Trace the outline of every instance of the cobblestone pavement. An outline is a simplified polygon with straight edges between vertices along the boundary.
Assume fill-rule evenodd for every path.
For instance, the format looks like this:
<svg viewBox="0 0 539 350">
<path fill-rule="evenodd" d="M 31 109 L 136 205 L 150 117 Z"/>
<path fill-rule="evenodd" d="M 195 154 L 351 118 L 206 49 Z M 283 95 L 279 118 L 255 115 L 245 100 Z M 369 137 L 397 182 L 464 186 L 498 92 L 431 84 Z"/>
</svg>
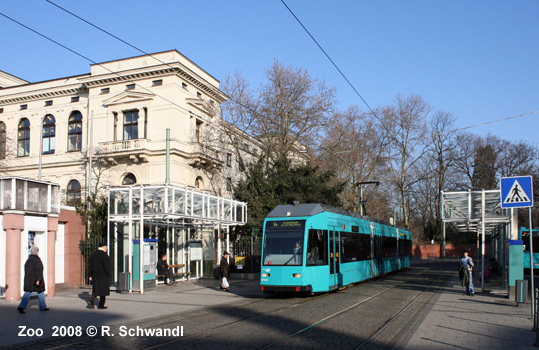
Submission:
<svg viewBox="0 0 539 350">
<path fill-rule="evenodd" d="M 513 348 L 534 345 L 535 333 L 530 332 L 529 304 L 517 307 L 499 294 L 464 296 L 451 263 L 417 266 L 386 278 L 358 284 L 338 292 L 313 296 L 291 297 L 267 296 L 260 292 L 257 281 L 232 281 L 231 293 L 220 292 L 217 280 L 202 280 L 186 282 L 174 287 L 160 286 L 154 292 L 126 295 L 114 294 L 107 300 L 108 310 L 86 310 L 82 291 L 60 294 L 54 298 L 46 299 L 51 311 L 43 313 L 37 310 L 37 300 L 23 316 L 16 312 L 16 303 L 0 302 L 0 347 L 7 349 L 39 349 L 54 348 L 84 349 L 88 348 L 113 349 L 173 348 L 214 349 L 217 345 L 222 349 L 248 349 L 275 348 L 326 349 L 331 347 L 345 349 L 450 349 Z M 81 337 L 50 337 L 54 325 L 65 327 L 80 327 Z M 122 336 L 128 330 L 135 332 L 175 330 L 184 336 L 158 336 L 154 335 Z M 42 328 L 46 334 L 42 337 L 17 337 L 21 324 L 33 329 Z M 95 325 L 99 335 L 93 338 L 86 336 L 89 325 Z M 100 336 L 105 329 L 115 336 Z"/>
<path fill-rule="evenodd" d="M 531 331 L 533 323 L 530 303 L 516 305 L 516 303 L 508 300 L 505 291 L 495 289 L 490 293 L 476 293 L 473 297 L 465 295 L 464 290 L 456 274 L 442 291 L 430 311 L 424 317 L 418 327 L 410 338 L 404 349 L 486 349 L 490 350 L 503 349 L 532 349 L 536 339 L 536 333 Z"/>
</svg>

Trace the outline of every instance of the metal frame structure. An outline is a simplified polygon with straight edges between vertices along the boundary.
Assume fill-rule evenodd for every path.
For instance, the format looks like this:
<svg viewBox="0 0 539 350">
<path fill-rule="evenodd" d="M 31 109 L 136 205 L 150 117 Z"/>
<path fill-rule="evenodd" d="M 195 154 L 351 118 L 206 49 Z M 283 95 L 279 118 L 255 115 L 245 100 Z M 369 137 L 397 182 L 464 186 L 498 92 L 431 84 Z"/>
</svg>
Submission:
<svg viewBox="0 0 539 350">
<path fill-rule="evenodd" d="M 441 216 L 443 223 L 443 242 L 442 251 L 445 258 L 445 243 L 446 223 L 450 225 L 458 232 L 477 232 L 478 238 L 481 232 L 481 276 L 484 276 L 485 262 L 485 238 L 488 233 L 493 238 L 492 243 L 497 237 L 497 248 L 500 256 L 505 263 L 504 244 L 508 231 L 510 236 L 514 226 L 514 215 L 512 210 L 501 208 L 501 196 L 499 188 L 498 190 L 492 190 L 447 192 L 441 191 Z M 481 277 L 481 287 L 483 293 L 484 291 L 484 279 Z"/>
<path fill-rule="evenodd" d="M 133 275 L 132 271 L 133 257 L 133 241 L 141 238 L 139 233 L 144 232 L 144 225 L 164 226 L 167 230 L 167 247 L 171 246 L 168 232 L 179 228 L 188 232 L 194 227 L 209 229 L 217 229 L 218 233 L 217 250 L 217 257 L 220 256 L 222 228 L 237 225 L 244 225 L 247 220 L 247 203 L 225 198 L 194 190 L 165 184 L 166 185 L 134 185 L 109 188 L 109 210 L 108 241 L 109 249 L 114 244 L 114 282 L 117 282 L 119 272 L 130 272 L 129 291 L 133 291 Z M 118 237 L 117 230 L 119 224 L 127 227 L 128 257 L 126 271 L 118 271 Z M 143 244 L 139 244 L 139 250 L 140 261 L 144 261 L 144 255 Z M 139 276 L 143 276 L 143 265 L 141 262 Z M 144 293 L 144 287 L 141 280 L 139 291 Z M 227 233 L 226 244 L 227 250 L 229 245 L 228 230 Z M 173 257 L 179 252 L 175 251 Z M 111 236 L 111 227 L 113 231 Z"/>
</svg>

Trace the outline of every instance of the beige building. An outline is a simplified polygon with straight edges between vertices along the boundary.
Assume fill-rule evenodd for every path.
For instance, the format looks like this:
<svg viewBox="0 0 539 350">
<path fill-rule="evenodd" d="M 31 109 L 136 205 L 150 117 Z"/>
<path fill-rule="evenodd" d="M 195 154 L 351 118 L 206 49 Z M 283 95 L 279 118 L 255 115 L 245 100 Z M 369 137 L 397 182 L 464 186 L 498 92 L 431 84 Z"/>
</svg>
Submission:
<svg viewBox="0 0 539 350">
<path fill-rule="evenodd" d="M 61 205 L 70 205 L 96 191 L 107 194 L 110 187 L 135 184 L 171 186 L 193 192 L 194 199 L 201 192 L 203 198 L 233 199 L 232 185 L 242 177 L 245 164 L 257 155 L 260 145 L 256 140 L 225 123 L 220 116 L 220 104 L 229 99 L 219 88 L 219 81 L 176 50 L 152 54 L 91 65 L 91 73 L 34 83 L 30 83 L 0 71 L 0 176 L 20 177 L 59 184 Z M 200 240 L 204 247 L 204 263 L 193 267 L 192 277 L 205 276 L 218 259 L 220 252 L 228 247 L 221 240 L 221 225 L 217 231 L 210 221 L 201 223 L 196 236 L 190 237 L 184 224 L 178 225 L 182 240 L 170 255 L 173 262 L 178 261 L 190 268 L 191 258 L 187 257 L 189 240 Z M 140 230 L 151 238 L 164 226 L 153 218 L 150 224 L 143 223 Z M 228 225 L 236 223 L 236 217 L 224 222 Z M 128 265 L 117 273 L 131 271 Z M 136 234 L 128 236 L 126 227 L 125 236 L 136 240 Z M 109 239 L 118 233 L 110 232 Z M 134 250 L 126 246 L 126 252 Z M 240 221 L 245 221 L 245 212 Z"/>
<path fill-rule="evenodd" d="M 242 176 L 236 152 L 227 146 L 231 131 L 236 134 L 234 141 L 246 146 L 241 148 L 247 156 L 259 146 L 255 140 L 224 125 L 220 115 L 220 104 L 228 98 L 219 88 L 219 81 L 177 51 L 173 50 L 154 54 L 95 64 L 91 66 L 91 73 L 35 83 L 30 83 L 0 71 L 0 175 L 18 176 L 60 183 L 62 204 L 67 204 L 78 198 L 84 198 L 89 188 L 93 190 L 124 184 L 165 184 L 196 188 L 219 196 L 232 197 L 230 184 Z M 167 129 L 170 130 L 170 160 L 167 168 Z"/>
</svg>

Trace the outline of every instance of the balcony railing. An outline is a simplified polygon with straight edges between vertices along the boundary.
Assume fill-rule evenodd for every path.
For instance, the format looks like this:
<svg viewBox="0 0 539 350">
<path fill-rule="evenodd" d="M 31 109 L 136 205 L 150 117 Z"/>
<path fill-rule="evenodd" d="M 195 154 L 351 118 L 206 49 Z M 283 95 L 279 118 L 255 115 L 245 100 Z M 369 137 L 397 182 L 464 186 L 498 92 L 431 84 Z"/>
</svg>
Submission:
<svg viewBox="0 0 539 350">
<path fill-rule="evenodd" d="M 146 149 L 148 140 L 146 139 L 132 139 L 130 140 L 124 140 L 108 142 L 103 142 L 99 143 L 103 153 L 108 153 L 131 151 Z"/>
</svg>

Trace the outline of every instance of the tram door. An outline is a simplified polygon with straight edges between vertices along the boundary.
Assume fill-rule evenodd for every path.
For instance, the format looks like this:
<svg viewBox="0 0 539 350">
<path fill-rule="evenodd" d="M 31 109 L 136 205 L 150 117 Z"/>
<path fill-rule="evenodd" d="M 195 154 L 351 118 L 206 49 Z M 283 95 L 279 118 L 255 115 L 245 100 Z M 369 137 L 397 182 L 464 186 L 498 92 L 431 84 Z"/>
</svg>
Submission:
<svg viewBox="0 0 539 350">
<path fill-rule="evenodd" d="M 330 252 L 329 257 L 330 270 L 329 283 L 329 288 L 330 290 L 338 288 L 339 284 L 340 267 L 339 260 L 339 232 L 333 228 L 330 228 L 329 235 L 329 248 Z"/>
</svg>

